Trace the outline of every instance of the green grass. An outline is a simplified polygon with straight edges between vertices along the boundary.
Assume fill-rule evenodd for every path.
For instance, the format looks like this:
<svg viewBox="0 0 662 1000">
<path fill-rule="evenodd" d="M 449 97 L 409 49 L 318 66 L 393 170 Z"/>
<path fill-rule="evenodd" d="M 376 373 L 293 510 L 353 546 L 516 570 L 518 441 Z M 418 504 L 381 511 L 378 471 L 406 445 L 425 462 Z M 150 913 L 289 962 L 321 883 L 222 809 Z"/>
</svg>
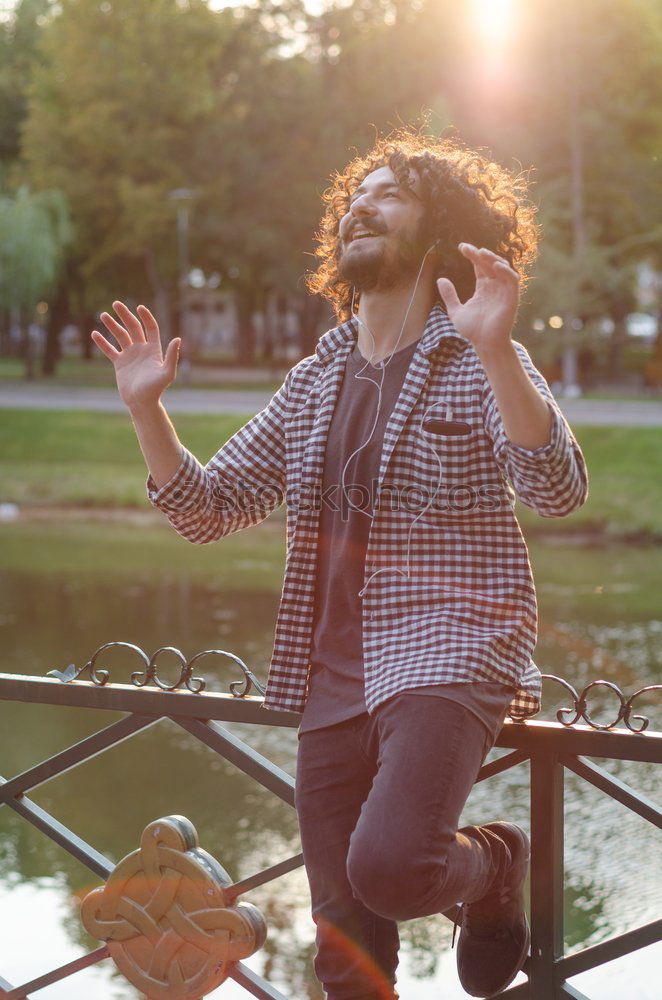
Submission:
<svg viewBox="0 0 662 1000">
<path fill-rule="evenodd" d="M 568 517 L 560 519 L 542 519 L 522 505 L 518 504 L 518 515 L 524 528 L 557 532 L 597 530 L 613 535 L 633 535 L 639 533 L 650 535 L 662 535 L 662 486 L 660 474 L 662 467 L 662 431 L 658 428 L 573 426 L 573 430 L 584 454 L 589 472 L 589 498 L 581 509 Z"/>
<path fill-rule="evenodd" d="M 59 361 L 56 376 L 43 376 L 39 374 L 39 361 L 35 366 L 36 377 L 35 381 L 40 384 L 51 385 L 57 384 L 96 387 L 112 387 L 115 383 L 112 365 L 104 359 L 92 359 L 88 363 L 77 358 L 67 358 Z M 0 383 L 8 381 L 23 381 L 25 366 L 23 360 L 16 358 L 1 358 L 0 363 Z"/>
<path fill-rule="evenodd" d="M 0 501 L 32 506 L 65 505 L 105 507 L 146 507 L 144 463 L 129 416 L 122 413 L 93 413 L 82 411 L 49 411 L 0 410 Z M 526 531 L 557 532 L 597 530 L 613 536 L 639 533 L 662 536 L 662 491 L 660 481 L 662 462 L 662 432 L 656 428 L 604 427 L 579 427 L 574 430 L 586 456 L 590 479 L 590 497 L 582 509 L 564 519 L 543 519 L 519 504 L 519 515 Z M 181 441 L 205 463 L 228 437 L 247 421 L 242 415 L 177 415 L 176 424 Z"/>
<path fill-rule="evenodd" d="M 611 390 L 606 389 L 594 391 L 590 390 L 584 393 L 580 399 L 602 401 L 621 401 L 641 403 L 660 403 L 662 400 L 662 394 L 659 389 L 654 390 L 650 389 L 639 391 L 615 388 Z M 559 401 L 563 404 L 563 399 Z"/>
<path fill-rule="evenodd" d="M 75 411 L 0 410 L 0 500 L 26 505 L 74 505 L 108 507 L 143 506 L 146 502 L 145 487 L 146 467 L 128 414 Z M 207 461 L 218 449 L 246 420 L 243 415 L 181 415 L 176 419 L 179 438 L 203 461 Z"/>
</svg>

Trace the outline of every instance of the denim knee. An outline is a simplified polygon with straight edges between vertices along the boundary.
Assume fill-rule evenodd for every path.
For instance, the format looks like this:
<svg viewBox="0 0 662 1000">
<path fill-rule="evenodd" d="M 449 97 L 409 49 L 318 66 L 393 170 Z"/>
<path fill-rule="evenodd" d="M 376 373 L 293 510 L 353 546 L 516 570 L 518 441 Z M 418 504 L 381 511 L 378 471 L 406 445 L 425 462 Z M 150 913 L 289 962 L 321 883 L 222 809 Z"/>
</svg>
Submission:
<svg viewBox="0 0 662 1000">
<path fill-rule="evenodd" d="M 424 915 L 425 905 L 433 894 L 436 900 L 442 894 L 438 912 L 455 904 L 455 899 L 443 900 L 443 887 L 445 880 L 445 866 L 438 861 L 434 864 L 417 859 L 410 854 L 404 855 L 396 851 L 384 854 L 352 844 L 347 861 L 347 875 L 354 894 L 368 909 L 382 917 L 397 921 L 409 920 Z"/>
</svg>

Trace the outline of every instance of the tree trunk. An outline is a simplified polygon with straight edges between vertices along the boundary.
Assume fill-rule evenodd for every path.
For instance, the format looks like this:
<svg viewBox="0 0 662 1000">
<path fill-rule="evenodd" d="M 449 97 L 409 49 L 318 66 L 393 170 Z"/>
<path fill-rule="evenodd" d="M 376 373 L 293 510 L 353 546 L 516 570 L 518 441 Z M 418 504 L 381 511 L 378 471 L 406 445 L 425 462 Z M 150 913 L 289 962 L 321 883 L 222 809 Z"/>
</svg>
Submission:
<svg viewBox="0 0 662 1000">
<path fill-rule="evenodd" d="M 57 363 L 60 359 L 60 335 L 69 318 L 69 310 L 67 286 L 63 281 L 59 286 L 50 307 L 46 328 L 46 339 L 44 355 L 42 361 L 42 374 L 50 376 L 55 375 Z"/>
<path fill-rule="evenodd" d="M 62 280 L 67 289 L 68 306 L 63 325 L 68 321 L 75 322 L 78 332 L 80 347 L 80 358 L 85 362 L 91 362 L 98 352 L 91 339 L 90 335 L 93 329 L 98 328 L 98 316 L 89 311 L 86 301 L 84 280 L 81 275 L 80 260 L 69 260 Z"/>
<path fill-rule="evenodd" d="M 615 326 L 610 338 L 608 352 L 607 375 L 610 382 L 617 382 L 623 378 L 623 363 L 622 361 L 623 351 L 627 343 L 627 331 L 624 317 L 613 317 Z"/>
<path fill-rule="evenodd" d="M 253 315 L 256 299 L 255 291 L 251 288 L 244 287 L 237 290 L 236 295 L 238 322 L 239 326 L 238 335 L 237 356 L 241 365 L 250 365 L 254 364 L 255 348 L 255 333 L 253 323 Z"/>
<path fill-rule="evenodd" d="M 22 309 L 19 312 L 19 326 L 21 333 L 22 354 L 25 365 L 24 372 L 24 378 L 27 380 L 33 380 L 35 376 L 34 353 L 30 329 L 30 325 L 26 311 Z"/>
<path fill-rule="evenodd" d="M 155 255 L 150 247 L 145 251 L 145 267 L 147 276 L 152 292 L 154 301 L 152 310 L 157 320 L 161 334 L 163 347 L 167 346 L 173 338 L 174 334 L 173 329 L 171 304 L 167 286 L 161 279 Z"/>
<path fill-rule="evenodd" d="M 12 353 L 12 348 L 10 336 L 10 315 L 8 309 L 0 308 L 0 357 L 9 357 Z"/>
<path fill-rule="evenodd" d="M 77 326 L 79 331 L 81 347 L 81 359 L 86 362 L 91 362 L 99 353 L 90 336 L 92 330 L 99 328 L 98 317 L 94 314 L 86 311 L 81 314 L 78 320 Z"/>
<path fill-rule="evenodd" d="M 306 295 L 302 300 L 299 312 L 299 343 L 302 357 L 306 357 L 312 354 L 315 350 L 318 338 L 317 331 L 323 314 L 328 308 L 322 299 L 318 296 Z"/>
<path fill-rule="evenodd" d="M 622 355 L 628 339 L 626 324 L 626 318 L 633 305 L 622 295 L 615 293 L 610 296 L 608 307 L 608 313 L 615 325 L 609 341 L 607 367 L 607 377 L 610 382 L 616 382 L 623 377 L 622 364 Z"/>
</svg>

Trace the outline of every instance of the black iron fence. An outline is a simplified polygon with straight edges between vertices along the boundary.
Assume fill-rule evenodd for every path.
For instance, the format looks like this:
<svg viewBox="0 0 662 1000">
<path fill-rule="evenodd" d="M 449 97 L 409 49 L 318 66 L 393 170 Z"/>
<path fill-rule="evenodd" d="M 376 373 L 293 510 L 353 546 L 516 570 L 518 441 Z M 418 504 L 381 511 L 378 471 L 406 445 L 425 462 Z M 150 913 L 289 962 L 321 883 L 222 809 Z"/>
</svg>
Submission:
<svg viewBox="0 0 662 1000">
<path fill-rule="evenodd" d="M 28 792 L 165 718 L 172 721 L 288 804 L 294 807 L 294 779 L 221 724 L 238 722 L 261 726 L 297 728 L 300 718 L 296 713 L 265 711 L 261 706 L 263 689 L 240 658 L 220 650 L 207 650 L 188 661 L 179 651 L 166 646 L 151 657 L 130 643 L 110 643 L 100 648 L 80 671 L 72 667 L 44 678 L 0 673 L 0 700 L 125 712 L 125 717 L 12 778 L 0 777 L 0 804 L 6 804 L 105 881 L 115 870 L 115 864 L 29 798 Z M 662 829 L 662 809 L 589 758 L 662 763 L 662 732 L 648 732 L 648 719 L 634 713 L 634 701 L 645 692 L 662 690 L 662 685 L 649 685 L 627 699 L 610 681 L 595 681 L 580 693 L 558 677 L 542 675 L 562 685 L 575 704 L 557 713 L 558 722 L 507 720 L 495 745 L 511 751 L 483 766 L 477 780 L 482 782 L 528 762 L 530 770 L 531 875 L 530 884 L 531 952 L 524 969 L 528 981 L 504 991 L 500 996 L 533 1000 L 584 997 L 567 979 L 662 939 L 662 918 L 570 955 L 564 956 L 563 898 L 564 880 L 564 776 L 568 769 L 651 824 Z M 17 986 L 0 977 L 0 999 L 21 1000 L 114 954 L 110 941 L 90 953 Z M 230 686 L 230 694 L 210 693 L 193 671 L 203 657 L 228 656 L 241 671 L 242 678 Z M 232 907 L 245 893 L 303 865 L 299 853 L 222 888 L 224 906 Z M 99 656 L 112 646 L 123 646 L 141 659 L 144 669 L 131 675 L 131 684 L 110 683 L 108 672 L 95 667 Z M 240 961 L 227 962 L 227 974 L 252 996 L 266 1000 L 285 1000 L 279 991 Z M 597 724 L 588 713 L 587 692 L 599 685 L 613 689 L 621 704 L 616 718 L 607 724 Z M 157 673 L 157 657 L 166 650 L 180 659 L 180 678 L 173 684 L 165 683 Z M 443 914 L 451 921 L 457 916 L 457 905 Z M 182 995 L 165 987 L 159 995 Z"/>
</svg>

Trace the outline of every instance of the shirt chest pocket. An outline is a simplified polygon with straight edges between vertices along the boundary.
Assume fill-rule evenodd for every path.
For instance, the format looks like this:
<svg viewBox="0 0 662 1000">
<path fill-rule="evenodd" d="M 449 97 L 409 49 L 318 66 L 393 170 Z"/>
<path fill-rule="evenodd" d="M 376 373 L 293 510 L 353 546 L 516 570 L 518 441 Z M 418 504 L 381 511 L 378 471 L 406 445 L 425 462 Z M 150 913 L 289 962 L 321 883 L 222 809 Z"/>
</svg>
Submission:
<svg viewBox="0 0 662 1000">
<path fill-rule="evenodd" d="M 397 453 L 397 479 L 410 479 L 418 485 L 428 485 L 437 483 L 441 480 L 454 482 L 477 473 L 480 465 L 480 440 L 482 436 L 471 429 L 470 433 L 458 435 L 432 430 L 423 430 L 420 426 L 409 429 L 402 437 L 398 444 Z"/>
</svg>

